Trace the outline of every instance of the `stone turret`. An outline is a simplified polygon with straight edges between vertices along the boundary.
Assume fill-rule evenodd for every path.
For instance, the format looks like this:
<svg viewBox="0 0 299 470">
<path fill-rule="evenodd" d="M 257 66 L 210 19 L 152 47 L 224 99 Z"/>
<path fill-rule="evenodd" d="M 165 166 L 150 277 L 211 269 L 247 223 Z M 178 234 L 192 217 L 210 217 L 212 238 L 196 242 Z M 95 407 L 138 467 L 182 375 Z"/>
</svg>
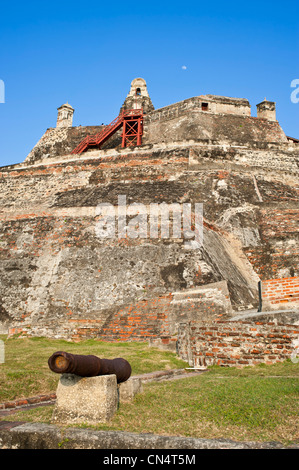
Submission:
<svg viewBox="0 0 299 470">
<path fill-rule="evenodd" d="M 71 105 L 70 106 L 67 102 L 66 104 L 64 104 L 58 108 L 57 107 L 58 112 L 57 119 L 57 123 L 56 127 L 72 127 L 73 118 L 74 110 Z"/>
<path fill-rule="evenodd" d="M 260 118 L 266 119 L 272 121 L 276 121 L 276 106 L 275 102 L 267 101 L 266 98 L 262 102 L 256 105 L 257 107 L 257 117 Z"/>
<path fill-rule="evenodd" d="M 154 106 L 153 105 L 147 89 L 146 81 L 141 78 L 135 78 L 131 83 L 131 87 L 126 99 L 122 107 L 121 106 L 121 111 L 125 109 L 138 109 L 143 108 L 144 113 L 148 113 L 154 110 Z"/>
</svg>

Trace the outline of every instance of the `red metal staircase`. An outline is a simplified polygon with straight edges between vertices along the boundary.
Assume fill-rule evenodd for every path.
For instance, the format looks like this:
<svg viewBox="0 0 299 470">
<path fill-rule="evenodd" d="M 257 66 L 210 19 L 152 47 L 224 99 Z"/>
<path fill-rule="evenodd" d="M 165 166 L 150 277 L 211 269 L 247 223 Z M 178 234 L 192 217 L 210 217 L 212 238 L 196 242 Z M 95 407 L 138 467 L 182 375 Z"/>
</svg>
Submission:
<svg viewBox="0 0 299 470">
<path fill-rule="evenodd" d="M 141 141 L 143 130 L 143 109 L 131 109 L 129 110 L 123 110 L 117 118 L 116 118 L 99 133 L 97 134 L 86 136 L 80 143 L 71 153 L 74 154 L 79 154 L 93 147 L 99 148 L 118 130 L 123 126 L 122 141 L 122 147 L 129 147 L 137 145 L 141 145 Z"/>
</svg>

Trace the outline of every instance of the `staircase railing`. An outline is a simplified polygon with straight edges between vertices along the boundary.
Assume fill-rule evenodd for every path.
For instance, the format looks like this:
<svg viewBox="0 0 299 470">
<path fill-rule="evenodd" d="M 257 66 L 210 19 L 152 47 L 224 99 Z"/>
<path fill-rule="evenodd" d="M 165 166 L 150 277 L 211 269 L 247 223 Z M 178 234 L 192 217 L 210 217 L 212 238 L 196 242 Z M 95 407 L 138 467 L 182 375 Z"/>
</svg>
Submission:
<svg viewBox="0 0 299 470">
<path fill-rule="evenodd" d="M 143 114 L 143 109 L 132 109 L 128 110 L 124 110 L 108 125 L 99 133 L 92 135 L 86 136 L 79 144 L 70 154 L 80 154 L 88 148 L 92 146 L 96 146 L 99 147 L 120 128 L 126 118 L 139 117 Z"/>
</svg>

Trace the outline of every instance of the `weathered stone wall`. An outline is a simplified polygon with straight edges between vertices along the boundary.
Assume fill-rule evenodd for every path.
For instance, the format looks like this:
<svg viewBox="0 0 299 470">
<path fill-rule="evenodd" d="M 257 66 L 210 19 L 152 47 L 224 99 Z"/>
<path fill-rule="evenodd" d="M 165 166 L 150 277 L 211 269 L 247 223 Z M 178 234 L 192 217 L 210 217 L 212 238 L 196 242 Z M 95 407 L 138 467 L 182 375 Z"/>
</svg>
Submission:
<svg viewBox="0 0 299 470">
<path fill-rule="evenodd" d="M 12 333 L 23 330 L 30 334 L 74 338 L 94 336 L 98 337 L 124 339 L 132 338 L 139 339 L 167 334 L 174 334 L 177 318 L 189 312 L 198 316 L 215 312 L 227 313 L 229 301 L 217 290 L 203 303 L 197 290 L 192 294 L 192 287 L 225 276 L 224 266 L 221 273 L 213 273 L 213 266 L 206 262 L 201 252 L 194 253 L 182 250 L 182 240 L 169 245 L 159 242 L 148 244 L 137 241 L 98 241 L 94 235 L 94 220 L 87 212 L 85 217 L 66 214 L 54 217 L 28 215 L 24 218 L 7 221 L 3 229 L 1 259 L 1 304 Z M 247 293 L 248 286 L 239 273 L 241 285 L 234 287 L 240 299 L 244 302 L 241 292 Z M 192 297 L 192 301 L 185 299 L 184 305 L 178 301 L 174 289 Z M 238 279 L 238 270 L 227 256 L 227 262 L 235 272 L 235 278 Z M 210 286 L 203 286 L 204 291 L 212 292 Z M 252 293 L 246 302 L 255 301 Z"/>
<path fill-rule="evenodd" d="M 251 110 L 249 104 L 246 103 L 234 102 L 231 101 L 226 103 L 224 102 L 216 102 L 214 106 L 215 106 L 215 113 L 224 114 L 235 114 L 251 116 Z M 211 107 L 211 111 L 213 111 L 213 104 Z"/>
<path fill-rule="evenodd" d="M 140 100 L 149 100 L 149 106 L 145 108 L 147 113 L 144 118 L 144 131 L 142 140 L 143 144 L 163 144 L 188 141 L 214 143 L 226 145 L 244 146 L 249 144 L 250 148 L 271 143 L 289 144 L 289 142 L 278 122 L 255 118 L 250 116 L 250 106 L 247 100 L 206 95 L 192 98 L 152 111 L 153 107 L 148 96 L 140 96 Z M 92 135 L 100 132 L 104 126 L 84 126 L 60 128 L 49 128 L 41 138 L 26 158 L 26 163 L 31 164 L 38 161 L 45 161 L 50 158 L 69 154 L 87 135 Z M 101 148 L 121 148 L 121 129 L 105 143 Z M 125 103 L 129 100 L 130 107 L 136 107 L 135 96 L 129 96 Z M 209 111 L 203 111 L 201 105 L 205 100 L 209 105 Z M 141 103 L 144 107 L 146 103 Z"/>
<path fill-rule="evenodd" d="M 240 165 L 225 169 L 227 155 L 223 151 L 209 160 L 204 147 L 201 155 L 199 146 L 162 149 L 145 147 L 128 151 L 102 150 L 46 164 L 22 165 L 2 168 L 0 173 L 1 203 L 1 276 L 0 299 L 2 324 L 40 334 L 67 337 L 102 334 L 108 337 L 127 338 L 134 332 L 135 337 L 146 337 L 145 331 L 153 335 L 170 333 L 166 321 L 175 314 L 174 303 L 169 310 L 167 302 L 175 293 L 222 281 L 226 282 L 234 311 L 258 306 L 257 282 L 259 278 L 268 279 L 282 271 L 296 273 L 298 268 L 298 255 L 295 250 L 298 234 L 295 218 L 298 214 L 297 203 L 296 178 L 286 173 L 290 159 L 284 158 L 284 171 L 278 170 L 272 175 L 262 168 Z M 101 202 L 117 204 L 119 195 L 126 195 L 127 203 L 141 202 L 147 206 L 152 203 L 188 203 L 202 202 L 204 209 L 204 240 L 202 250 L 183 250 L 183 239 L 122 239 L 100 240 L 95 233 L 97 205 Z M 159 313 L 161 321 L 157 323 L 153 304 L 158 298 L 164 306 Z M 280 221 L 272 219 L 275 212 L 280 214 Z M 288 245 L 295 249 L 291 252 L 281 248 Z M 129 317 L 125 315 L 128 311 L 137 313 Z M 284 223 L 287 214 L 292 223 Z M 269 222 L 273 232 L 269 234 Z M 209 311 L 205 306 L 201 313 Z"/>
<path fill-rule="evenodd" d="M 261 210 L 258 217 L 259 230 L 261 243 L 252 244 L 244 248 L 247 257 L 262 280 L 277 279 L 283 277 L 291 277 L 299 275 L 298 250 L 298 209 L 285 207 L 278 203 L 276 208 L 270 208 Z M 292 202 L 289 206 L 293 207 Z"/>
<path fill-rule="evenodd" d="M 144 132 L 143 143 L 158 143 L 177 142 L 189 140 L 200 141 L 204 140 L 233 145 L 249 145 L 253 148 L 255 143 L 287 143 L 288 141 L 282 129 L 277 121 L 270 121 L 249 116 L 236 115 L 232 114 L 216 114 L 197 110 L 194 101 L 180 103 L 154 111 L 146 116 L 144 123 Z"/>
<path fill-rule="evenodd" d="M 266 170 L 269 175 L 269 179 L 273 181 L 273 172 L 282 172 L 297 175 L 299 166 L 299 149 L 293 145 L 282 143 L 278 144 L 272 143 L 258 143 L 254 146 L 247 145 L 241 146 L 220 145 L 216 143 L 203 143 L 200 145 L 193 145 L 189 155 L 189 165 L 194 169 L 201 169 L 218 167 L 221 161 L 223 169 L 253 168 L 257 170 L 259 169 Z M 267 175 L 263 172 L 262 181 Z M 256 181 L 255 185 L 258 193 L 258 184 Z M 259 178 L 257 173 L 253 178 Z M 262 203 L 262 196 L 258 194 L 261 201 Z M 286 177 L 286 183 L 289 178 Z M 260 182 L 263 186 L 263 181 Z"/>
<path fill-rule="evenodd" d="M 179 323 L 183 320 L 199 319 L 203 321 L 211 321 L 223 316 L 229 317 L 232 311 L 229 295 L 225 281 L 210 284 L 193 289 L 188 289 L 181 292 L 173 292 L 154 298 L 142 299 L 120 308 L 110 309 L 94 320 L 79 318 L 70 320 L 68 336 L 73 340 L 78 340 L 90 337 L 99 337 L 103 340 L 119 340 L 126 341 L 131 340 L 144 341 L 145 339 L 154 340 L 164 337 L 171 337 L 176 338 Z"/>
<path fill-rule="evenodd" d="M 181 324 L 178 336 L 178 353 L 182 359 L 188 361 L 191 366 L 198 367 L 204 367 L 213 365 L 243 367 L 262 363 L 271 364 L 282 361 L 291 357 L 298 345 L 299 329 L 299 325 L 279 323 L 269 320 L 265 322 L 259 320 L 251 321 L 231 321 L 229 322 L 220 320 L 211 324 L 193 321 L 186 324 Z"/>
<path fill-rule="evenodd" d="M 204 113 L 223 114 L 234 114 L 243 116 L 244 115 L 251 116 L 251 109 L 248 100 L 235 98 L 224 97 L 213 95 L 200 95 L 202 96 L 193 97 L 158 109 L 150 113 L 148 117 L 149 121 L 156 120 L 161 120 L 178 117 L 179 116 L 186 113 L 186 111 L 196 110 Z M 209 105 L 207 109 L 203 106 L 205 104 Z"/>
<path fill-rule="evenodd" d="M 49 128 L 44 134 L 34 147 L 25 160 L 25 164 L 33 165 L 36 162 L 45 162 L 52 157 L 57 157 L 70 154 L 85 137 L 89 135 L 93 135 L 99 133 L 105 128 L 104 124 L 99 126 L 88 126 L 66 127 Z M 110 140 L 103 145 L 103 149 L 108 148 L 113 148 L 121 145 L 121 131 L 119 131 L 113 135 Z"/>
<path fill-rule="evenodd" d="M 70 155 L 71 150 L 88 134 L 99 132 L 102 126 L 49 129 L 22 164 L 0 168 L 0 277 L 0 327 L 31 334 L 78 339 L 89 336 L 116 339 L 141 339 L 175 335 L 179 320 L 187 321 L 190 317 L 205 320 L 235 311 L 258 308 L 258 280 L 298 276 L 298 147 L 287 140 L 278 123 L 235 114 L 216 114 L 199 110 L 202 99 L 195 98 L 149 113 L 145 118 L 145 132 L 142 146 L 134 149 L 120 149 L 119 133 L 108 141 L 106 149 L 89 151 L 80 155 Z M 152 203 L 203 203 L 203 246 L 195 250 L 185 249 L 183 238 L 122 238 L 100 239 L 96 231 L 98 222 L 97 207 L 102 202 L 116 206 L 120 195 L 126 196 L 127 207 L 133 203 L 142 203 L 147 210 Z M 248 106 L 238 99 L 232 106 Z"/>
</svg>

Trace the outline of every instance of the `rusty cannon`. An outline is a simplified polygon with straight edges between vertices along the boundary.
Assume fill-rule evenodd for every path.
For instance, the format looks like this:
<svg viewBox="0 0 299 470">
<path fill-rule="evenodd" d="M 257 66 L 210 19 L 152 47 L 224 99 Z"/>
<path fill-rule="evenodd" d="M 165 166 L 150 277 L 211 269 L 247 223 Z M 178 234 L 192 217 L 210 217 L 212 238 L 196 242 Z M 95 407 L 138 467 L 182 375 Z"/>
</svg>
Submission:
<svg viewBox="0 0 299 470">
<path fill-rule="evenodd" d="M 129 362 L 122 358 L 108 359 L 102 359 L 93 355 L 78 355 L 69 353 L 62 351 L 56 351 L 48 360 L 49 367 L 53 372 L 63 374 L 68 373 L 83 377 L 91 377 L 103 375 L 110 375 L 115 374 L 117 379 L 117 383 L 125 382 L 130 377 L 132 370 Z"/>
</svg>

